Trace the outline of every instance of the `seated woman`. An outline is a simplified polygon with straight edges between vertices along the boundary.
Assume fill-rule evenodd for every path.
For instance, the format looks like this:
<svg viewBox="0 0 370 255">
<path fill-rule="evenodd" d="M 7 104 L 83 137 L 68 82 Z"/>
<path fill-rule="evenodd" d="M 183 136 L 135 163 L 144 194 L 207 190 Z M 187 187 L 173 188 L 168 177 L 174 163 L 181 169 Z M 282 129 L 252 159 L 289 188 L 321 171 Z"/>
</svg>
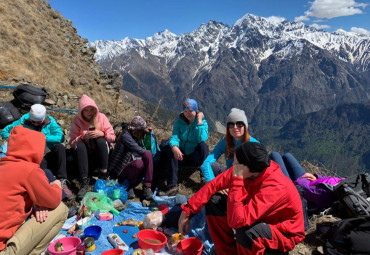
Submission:
<svg viewBox="0 0 370 255">
<path fill-rule="evenodd" d="M 248 123 L 247 118 L 244 111 L 236 108 L 232 108 L 231 111 L 227 117 L 226 132 L 226 136 L 220 140 L 214 149 L 202 164 L 201 169 L 206 182 L 208 182 L 215 178 L 218 175 L 231 167 L 233 163 L 234 159 L 234 149 L 241 144 L 245 142 L 258 142 L 255 138 L 251 137 L 248 132 Z M 221 156 L 223 153 L 226 160 L 226 170 L 220 163 L 216 162 Z"/>
<path fill-rule="evenodd" d="M 119 182 L 121 182 L 128 178 L 129 183 L 128 192 L 128 198 L 131 199 L 135 197 L 133 188 L 137 185 L 139 179 L 144 177 L 143 184 L 143 198 L 147 200 L 151 199 L 153 195 L 151 189 L 153 173 L 153 159 L 151 151 L 144 148 L 143 139 L 147 129 L 146 121 L 141 116 L 135 116 L 127 128 L 127 130 L 123 130 L 122 134 L 118 137 L 114 151 L 109 163 L 108 169 L 112 176 L 117 176 Z"/>
<path fill-rule="evenodd" d="M 304 189 L 303 196 L 308 202 L 308 207 L 309 211 L 321 210 L 330 207 L 336 199 L 332 190 L 332 187 L 339 183 L 339 182 L 345 178 L 328 177 L 316 174 L 307 173 L 292 154 L 286 153 L 282 156 L 277 152 L 272 152 L 270 155 L 271 160 L 277 163 L 280 167 L 285 176 L 289 177 L 295 184 L 300 186 Z"/>
<path fill-rule="evenodd" d="M 167 176 L 167 190 L 173 189 L 177 185 L 178 179 L 178 161 L 185 165 L 189 165 L 200 166 L 209 154 L 209 150 L 208 146 L 205 142 L 208 138 L 208 124 L 204 117 L 203 113 L 199 111 L 197 102 L 193 99 L 186 99 L 183 105 L 183 111 L 175 122 L 169 144 L 164 147 L 162 151 L 163 161 L 164 162 Z"/>
<path fill-rule="evenodd" d="M 78 115 L 72 122 L 70 133 L 70 144 L 73 149 L 75 149 L 75 154 L 77 159 L 77 163 L 81 179 L 80 189 L 77 195 L 78 200 L 82 198 L 88 190 L 89 184 L 89 169 L 95 169 L 92 167 L 99 168 L 99 178 L 105 179 L 109 176 L 107 171 L 108 163 L 109 145 L 115 141 L 115 136 L 113 128 L 108 119 L 103 113 L 100 113 L 96 104 L 91 98 L 84 94 L 79 101 Z"/>
</svg>

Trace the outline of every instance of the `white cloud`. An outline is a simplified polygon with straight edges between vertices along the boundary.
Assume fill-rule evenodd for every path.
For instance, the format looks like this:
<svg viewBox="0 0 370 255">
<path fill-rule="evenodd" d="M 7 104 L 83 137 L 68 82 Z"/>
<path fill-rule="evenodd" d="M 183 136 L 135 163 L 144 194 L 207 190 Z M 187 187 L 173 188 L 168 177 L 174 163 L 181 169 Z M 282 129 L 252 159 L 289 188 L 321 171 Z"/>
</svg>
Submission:
<svg viewBox="0 0 370 255">
<path fill-rule="evenodd" d="M 320 25 L 315 23 L 309 26 L 312 27 L 313 27 L 317 29 L 327 29 L 331 27 L 328 25 Z"/>
<path fill-rule="evenodd" d="M 294 20 L 295 22 L 304 21 L 308 21 L 309 19 L 307 16 L 303 15 L 303 16 L 296 17 Z"/>
<path fill-rule="evenodd" d="M 356 15 L 357 14 L 362 14 L 364 8 L 369 4 L 363 3 L 359 3 L 354 0 L 314 0 L 311 5 L 309 10 L 305 12 L 305 15 L 297 17 L 296 19 L 303 20 L 309 20 L 310 17 L 314 17 L 320 19 L 331 19 L 336 17 Z"/>
<path fill-rule="evenodd" d="M 370 31 L 363 28 L 353 27 L 352 27 L 350 31 L 356 33 L 364 35 L 370 36 Z"/>
</svg>

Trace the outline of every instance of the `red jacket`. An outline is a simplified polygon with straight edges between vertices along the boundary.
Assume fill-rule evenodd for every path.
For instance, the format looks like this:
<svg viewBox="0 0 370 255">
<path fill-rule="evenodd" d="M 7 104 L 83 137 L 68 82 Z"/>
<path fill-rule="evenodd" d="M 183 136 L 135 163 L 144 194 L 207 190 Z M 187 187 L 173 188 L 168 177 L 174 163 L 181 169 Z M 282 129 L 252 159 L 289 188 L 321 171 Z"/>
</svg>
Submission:
<svg viewBox="0 0 370 255">
<path fill-rule="evenodd" d="M 200 211 L 203 206 L 209 201 L 210 197 L 218 191 L 229 188 L 227 208 L 227 217 L 228 223 L 231 228 L 239 228 L 251 225 L 257 222 L 263 222 L 275 227 L 279 231 L 287 238 L 283 240 L 284 246 L 284 250 L 292 250 L 296 244 L 303 240 L 305 236 L 304 225 L 304 220 L 301 200 L 297 190 L 292 181 L 283 174 L 278 164 L 271 160 L 271 165 L 265 170 L 255 180 L 245 179 L 238 177 L 233 177 L 233 166 L 231 168 L 208 183 L 188 200 L 188 204 L 183 207 L 183 211 L 189 216 Z"/>
<path fill-rule="evenodd" d="M 13 236 L 16 231 L 28 217 L 32 210 L 33 204 L 43 207 L 54 209 L 60 204 L 62 196 L 62 191 L 57 184 L 50 185 L 44 172 L 40 167 L 40 163 L 43 157 L 45 145 L 45 136 L 43 133 L 31 130 L 22 126 L 16 126 L 11 131 L 8 142 L 8 148 L 6 156 L 1 158 L 0 167 L 0 251 L 5 248 L 7 240 Z"/>
<path fill-rule="evenodd" d="M 84 120 L 82 116 L 82 111 L 85 107 L 90 106 L 94 107 L 96 110 L 96 122 L 97 126 L 96 129 L 104 132 L 106 140 L 110 143 L 114 142 L 116 137 L 115 136 L 113 128 L 108 119 L 104 114 L 100 112 L 96 104 L 93 99 L 84 94 L 81 98 L 79 104 L 78 111 L 78 115 L 73 121 L 71 126 L 70 135 L 70 145 L 74 149 L 79 141 L 83 141 L 83 137 L 89 129 L 90 123 Z"/>
</svg>

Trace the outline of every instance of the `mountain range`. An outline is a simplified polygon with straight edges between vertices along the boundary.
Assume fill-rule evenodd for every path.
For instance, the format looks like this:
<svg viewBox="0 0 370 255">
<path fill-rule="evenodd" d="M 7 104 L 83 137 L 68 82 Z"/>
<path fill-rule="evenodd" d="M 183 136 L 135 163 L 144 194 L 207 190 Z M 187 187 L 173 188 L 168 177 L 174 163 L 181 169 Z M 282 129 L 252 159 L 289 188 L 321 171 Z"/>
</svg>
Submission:
<svg viewBox="0 0 370 255">
<path fill-rule="evenodd" d="M 154 103 L 161 101 L 163 106 L 176 112 L 180 112 L 183 100 L 188 97 L 196 99 L 210 124 L 212 130 L 223 131 L 226 117 L 232 107 L 244 109 L 249 119 L 251 132 L 259 133 L 262 139 L 268 140 L 269 135 L 261 134 L 261 130 L 279 130 L 292 119 L 297 117 L 305 119 L 307 114 L 351 103 L 361 104 L 370 101 L 370 37 L 341 30 L 331 33 L 307 26 L 300 22 L 292 22 L 276 17 L 264 18 L 249 13 L 230 26 L 218 22 L 212 21 L 187 34 L 176 35 L 166 30 L 145 39 L 126 38 L 120 41 L 95 41 L 88 45 L 96 48 L 95 58 L 105 71 L 117 70 L 123 77 L 123 89 Z"/>
</svg>

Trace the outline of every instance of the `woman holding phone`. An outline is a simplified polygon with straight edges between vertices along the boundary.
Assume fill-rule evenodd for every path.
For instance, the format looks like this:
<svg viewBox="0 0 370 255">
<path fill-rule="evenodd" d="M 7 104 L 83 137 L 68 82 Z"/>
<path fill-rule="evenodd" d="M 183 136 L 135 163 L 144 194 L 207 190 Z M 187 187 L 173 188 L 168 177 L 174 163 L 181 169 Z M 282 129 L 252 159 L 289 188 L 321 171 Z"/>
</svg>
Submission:
<svg viewBox="0 0 370 255">
<path fill-rule="evenodd" d="M 167 177 L 167 191 L 171 190 L 176 191 L 174 188 L 176 187 L 178 179 L 178 163 L 189 165 L 200 166 L 208 155 L 209 151 L 208 145 L 204 142 L 208 139 L 208 124 L 204 117 L 203 113 L 199 111 L 197 102 L 193 99 L 186 99 L 183 105 L 183 111 L 179 116 L 174 125 L 172 135 L 169 141 L 169 144 L 164 147 L 162 151 L 163 159 L 165 166 Z"/>
<path fill-rule="evenodd" d="M 70 133 L 70 145 L 75 151 L 76 158 L 81 180 L 80 185 L 80 189 L 77 195 L 78 200 L 82 198 L 88 190 L 90 180 L 89 179 L 89 170 L 99 169 L 99 178 L 103 179 L 107 179 L 108 175 L 107 169 L 108 163 L 108 157 L 110 144 L 114 142 L 115 136 L 113 128 L 108 119 L 104 114 L 100 112 L 94 100 L 84 94 L 80 99 L 78 111 L 78 115 L 72 122 Z"/>
</svg>

